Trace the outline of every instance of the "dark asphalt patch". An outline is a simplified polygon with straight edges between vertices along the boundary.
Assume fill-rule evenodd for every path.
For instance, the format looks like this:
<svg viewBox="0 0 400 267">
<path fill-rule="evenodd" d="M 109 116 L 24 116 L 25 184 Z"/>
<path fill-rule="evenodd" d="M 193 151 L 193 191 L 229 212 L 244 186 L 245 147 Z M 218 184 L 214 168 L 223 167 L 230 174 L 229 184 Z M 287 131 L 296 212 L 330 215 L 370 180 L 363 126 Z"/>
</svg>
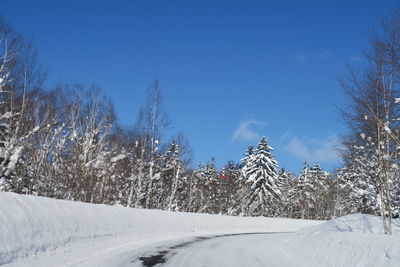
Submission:
<svg viewBox="0 0 400 267">
<path fill-rule="evenodd" d="M 156 264 L 160 264 L 165 262 L 166 261 L 165 257 L 168 252 L 169 251 L 161 251 L 157 253 L 159 254 L 149 256 L 147 257 L 139 257 L 139 260 L 142 262 L 143 266 L 155 266 Z"/>
</svg>

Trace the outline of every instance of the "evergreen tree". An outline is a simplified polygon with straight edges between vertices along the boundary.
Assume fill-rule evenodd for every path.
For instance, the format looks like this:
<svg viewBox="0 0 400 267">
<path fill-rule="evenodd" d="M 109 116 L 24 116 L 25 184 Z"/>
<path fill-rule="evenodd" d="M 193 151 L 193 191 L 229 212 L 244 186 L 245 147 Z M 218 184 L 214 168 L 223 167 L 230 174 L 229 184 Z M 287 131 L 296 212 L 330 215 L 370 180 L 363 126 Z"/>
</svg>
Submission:
<svg viewBox="0 0 400 267">
<path fill-rule="evenodd" d="M 322 219 L 324 220 L 329 219 L 332 217 L 334 206 L 334 193 L 335 191 L 333 182 L 329 173 L 325 171 L 323 171 L 318 163 L 314 163 L 316 164 L 310 169 L 310 173 L 312 180 L 314 184 L 314 196 L 313 201 L 314 210 L 313 219 Z"/>
<path fill-rule="evenodd" d="M 332 180 L 328 172 L 323 171 L 317 162 L 311 169 L 306 161 L 305 161 L 303 169 L 300 174 L 299 178 L 296 185 L 296 189 L 294 199 L 294 218 L 311 219 L 327 219 L 331 218 L 334 204 L 333 193 L 334 195 L 334 189 Z"/>
<path fill-rule="evenodd" d="M 346 213 L 354 213 L 379 214 L 379 198 L 378 200 L 379 191 L 377 182 L 378 180 L 378 174 L 376 173 L 378 165 L 376 158 L 370 150 L 375 150 L 371 144 L 370 146 L 370 138 L 367 138 L 367 141 L 364 146 L 353 145 L 352 149 L 353 149 L 352 155 L 347 158 L 347 161 L 344 167 L 338 171 L 339 187 L 341 192 L 341 196 L 345 203 Z"/>
<path fill-rule="evenodd" d="M 228 161 L 228 162 L 224 169 L 225 174 L 225 178 L 220 180 L 221 189 L 220 192 L 221 196 L 220 209 L 220 213 L 224 214 L 233 215 L 236 213 L 236 206 L 238 194 L 240 190 L 243 185 L 244 180 L 240 178 L 241 168 L 240 164 L 236 163 L 233 161 Z"/>
<path fill-rule="evenodd" d="M 251 159 L 254 154 L 254 147 L 250 145 L 247 150 L 244 154 L 245 158 L 241 159 L 242 162 L 241 177 L 246 177 L 246 173 L 248 172 L 248 169 L 250 165 L 248 163 Z"/>
<path fill-rule="evenodd" d="M 314 185 L 312 181 L 312 177 L 310 174 L 309 164 L 305 161 L 296 186 L 296 195 L 295 200 L 296 200 L 295 204 L 296 208 L 295 209 L 295 214 L 296 212 L 295 218 L 310 218 L 312 213 L 311 209 L 313 208 L 315 190 Z"/>
<path fill-rule="evenodd" d="M 294 208 L 294 203 L 296 203 L 295 195 L 296 189 L 295 187 L 296 183 L 295 175 L 293 173 L 289 172 L 284 168 L 282 168 L 278 174 L 279 180 L 279 185 L 282 190 L 280 191 L 282 192 L 281 199 L 282 205 L 280 208 L 279 212 L 280 216 L 287 217 L 291 218 L 293 216 Z"/>
<path fill-rule="evenodd" d="M 358 172 L 354 166 L 347 165 L 337 170 L 337 177 L 339 185 L 338 186 L 340 203 L 343 207 L 345 213 L 357 213 L 372 214 L 377 215 L 379 211 L 377 195 L 377 190 L 373 183 L 369 182 L 369 178 L 362 173 L 363 172 Z"/>
<path fill-rule="evenodd" d="M 255 152 L 251 155 L 249 155 L 245 163 L 243 172 L 244 178 L 250 187 L 249 195 L 244 209 L 245 214 L 252 215 L 277 216 L 277 209 L 281 204 L 280 202 L 281 194 L 278 183 L 278 174 L 277 176 L 278 167 L 277 163 L 272 154 L 273 149 L 268 145 L 265 137 L 263 137 L 259 143 Z"/>
</svg>

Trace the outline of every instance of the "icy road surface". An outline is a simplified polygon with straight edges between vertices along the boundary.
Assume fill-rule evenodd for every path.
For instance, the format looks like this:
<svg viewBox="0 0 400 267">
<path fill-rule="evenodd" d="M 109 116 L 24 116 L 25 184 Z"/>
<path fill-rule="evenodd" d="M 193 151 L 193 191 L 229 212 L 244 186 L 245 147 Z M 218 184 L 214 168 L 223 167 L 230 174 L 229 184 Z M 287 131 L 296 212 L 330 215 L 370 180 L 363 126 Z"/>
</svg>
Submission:
<svg viewBox="0 0 400 267">
<path fill-rule="evenodd" d="M 317 266 L 306 258 L 302 258 L 287 251 L 289 241 L 295 233 L 247 233 L 243 234 L 232 234 L 192 238 L 173 245 L 159 245 L 157 249 L 150 250 L 137 255 L 118 266 L 186 266 L 214 266 L 218 267 L 225 266 L 294 266 Z"/>
</svg>

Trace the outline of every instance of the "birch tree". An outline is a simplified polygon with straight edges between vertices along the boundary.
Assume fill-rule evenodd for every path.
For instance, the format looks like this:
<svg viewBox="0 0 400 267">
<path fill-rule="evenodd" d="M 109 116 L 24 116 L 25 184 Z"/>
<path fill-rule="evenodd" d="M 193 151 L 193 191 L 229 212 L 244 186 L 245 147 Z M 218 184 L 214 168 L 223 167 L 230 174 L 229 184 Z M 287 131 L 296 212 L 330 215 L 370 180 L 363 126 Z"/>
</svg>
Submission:
<svg viewBox="0 0 400 267">
<path fill-rule="evenodd" d="M 371 40 L 371 51 L 367 56 L 369 64 L 363 72 L 359 73 L 351 71 L 349 77 L 341 82 L 350 101 L 349 105 L 342 109 L 343 116 L 350 130 L 350 134 L 343 142 L 347 150 L 344 154 L 346 161 L 350 160 L 355 148 L 373 146 L 373 148 L 366 151 L 367 155 L 362 165 L 367 166 L 373 166 L 374 170 L 370 172 L 372 181 L 377 187 L 380 207 L 384 230 L 386 234 L 392 234 L 392 195 L 394 179 L 399 179 L 393 175 L 393 168 L 398 168 L 399 123 L 397 119 L 399 110 L 395 103 L 396 95 L 398 95 L 398 80 L 399 74 L 395 61 L 393 48 L 397 46 L 399 34 L 398 27 L 398 11 L 393 19 L 389 20 L 389 24 L 384 24 L 383 36 L 375 35 Z M 368 144 L 365 137 L 369 139 Z"/>
</svg>

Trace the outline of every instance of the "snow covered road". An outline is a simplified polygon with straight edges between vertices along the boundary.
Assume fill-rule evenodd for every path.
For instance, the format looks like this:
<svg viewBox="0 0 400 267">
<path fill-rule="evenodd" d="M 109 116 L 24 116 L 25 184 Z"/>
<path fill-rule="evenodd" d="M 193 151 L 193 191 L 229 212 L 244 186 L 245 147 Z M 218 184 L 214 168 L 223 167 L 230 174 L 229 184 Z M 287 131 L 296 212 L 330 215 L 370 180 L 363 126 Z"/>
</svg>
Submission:
<svg viewBox="0 0 400 267">
<path fill-rule="evenodd" d="M 128 242 L 121 246 L 109 244 L 107 248 L 102 248 L 95 245 L 91 252 L 85 256 L 74 253 L 71 254 L 77 257 L 69 260 L 62 259 L 63 264 L 61 264 L 50 257 L 46 263 L 41 256 L 40 262 L 35 262 L 30 259 L 27 264 L 32 263 L 36 266 L 85 266 L 108 267 L 157 266 L 219 266 L 274 266 L 278 267 L 283 266 L 302 266 L 312 267 L 322 265 L 317 265 L 306 257 L 298 254 L 294 252 L 290 244 L 296 237 L 296 233 L 262 232 L 255 232 L 251 233 L 242 233 L 215 235 L 210 235 L 191 237 L 182 237 L 174 239 L 166 238 L 161 238 L 157 242 L 154 238 L 147 244 L 140 242 L 141 244 L 133 243 L 129 244 Z"/>
<path fill-rule="evenodd" d="M 301 258 L 286 250 L 291 237 L 293 237 L 294 233 L 246 233 L 242 234 L 233 234 L 216 236 L 212 236 L 188 240 L 168 247 L 164 246 L 160 246 L 157 251 L 148 253 L 119 266 L 154 266 L 159 263 L 165 266 L 263 266 L 308 266 L 312 267 L 314 264 L 305 258 Z"/>
<path fill-rule="evenodd" d="M 289 244 L 295 239 L 296 233 L 262 232 L 252 232 L 250 233 L 240 233 L 216 235 L 206 235 L 194 236 L 186 235 L 174 237 L 167 236 L 138 241 L 129 240 L 129 238 L 114 238 L 107 241 L 82 243 L 79 247 L 65 248 L 63 252 L 58 252 L 22 259 L 8 266 L 72 266 L 121 267 L 144 266 L 258 266 L 305 266 L 309 267 L 318 266 L 305 257 L 294 252 Z"/>
</svg>

